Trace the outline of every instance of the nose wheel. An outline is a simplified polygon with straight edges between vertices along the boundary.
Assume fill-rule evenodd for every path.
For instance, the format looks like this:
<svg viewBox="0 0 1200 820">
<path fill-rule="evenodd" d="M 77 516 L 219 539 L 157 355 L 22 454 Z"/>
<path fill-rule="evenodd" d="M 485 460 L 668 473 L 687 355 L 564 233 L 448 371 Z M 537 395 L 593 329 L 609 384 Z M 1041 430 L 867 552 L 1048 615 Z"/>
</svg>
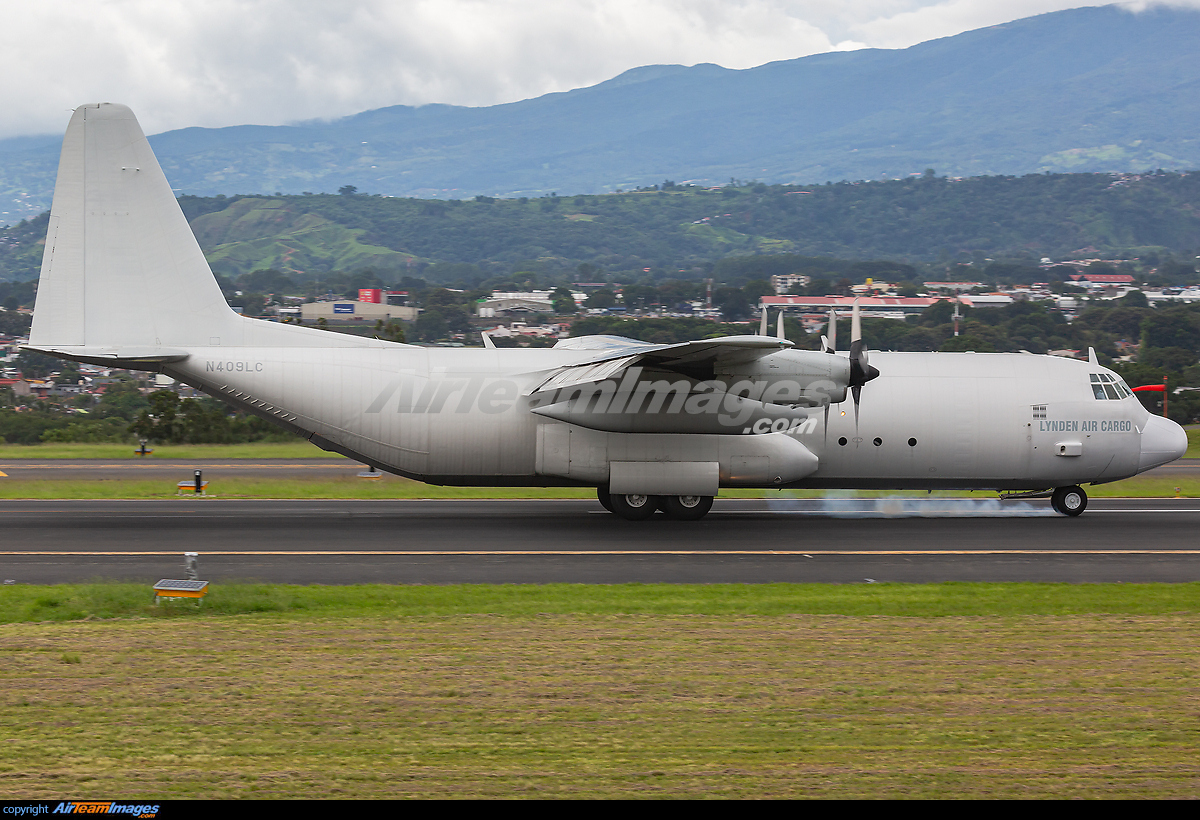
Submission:
<svg viewBox="0 0 1200 820">
<path fill-rule="evenodd" d="M 1075 517 L 1083 513 L 1086 508 L 1088 499 L 1084 490 L 1078 486 L 1058 487 L 1051 497 L 1051 505 L 1058 513 L 1068 516 Z"/>
</svg>

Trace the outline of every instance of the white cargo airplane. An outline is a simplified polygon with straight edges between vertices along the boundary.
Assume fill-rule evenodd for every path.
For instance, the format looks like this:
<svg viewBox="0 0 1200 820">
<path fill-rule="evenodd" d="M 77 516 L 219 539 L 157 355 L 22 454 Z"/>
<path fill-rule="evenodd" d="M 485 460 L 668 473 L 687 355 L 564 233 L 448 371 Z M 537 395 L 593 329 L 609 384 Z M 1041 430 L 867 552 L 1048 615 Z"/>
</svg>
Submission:
<svg viewBox="0 0 1200 820">
<path fill-rule="evenodd" d="M 1172 461 L 1186 452 L 1186 434 L 1176 423 L 1147 413 L 1118 376 L 1096 363 L 1027 354 L 876 353 L 870 365 L 855 314 L 850 355 L 839 354 L 828 339 L 822 351 L 797 350 L 784 338 L 758 334 L 660 345 L 605 335 L 568 339 L 547 350 L 480 349 L 426 348 L 241 317 L 230 309 L 131 110 L 117 104 L 89 104 L 76 109 L 65 134 L 28 349 L 71 360 L 162 373 L 298 433 L 321 447 L 400 475 L 442 485 L 595 486 L 603 506 L 625 519 L 646 519 L 658 510 L 675 519 L 700 519 L 721 488 L 989 489 L 1027 497 L 1049 496 L 1060 514 L 1079 515 L 1088 498 L 1078 484 L 1112 482 Z"/>
</svg>

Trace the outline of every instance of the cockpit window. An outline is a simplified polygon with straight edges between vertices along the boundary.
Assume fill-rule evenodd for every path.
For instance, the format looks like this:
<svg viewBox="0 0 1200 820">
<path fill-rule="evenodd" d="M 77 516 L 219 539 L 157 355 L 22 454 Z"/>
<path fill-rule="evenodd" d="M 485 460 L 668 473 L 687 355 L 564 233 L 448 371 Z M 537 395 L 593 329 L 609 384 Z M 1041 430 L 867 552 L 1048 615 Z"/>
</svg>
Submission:
<svg viewBox="0 0 1200 820">
<path fill-rule="evenodd" d="M 1122 380 L 1106 373 L 1090 374 L 1090 385 L 1097 400 L 1119 400 L 1131 396 L 1132 392 Z"/>
</svg>

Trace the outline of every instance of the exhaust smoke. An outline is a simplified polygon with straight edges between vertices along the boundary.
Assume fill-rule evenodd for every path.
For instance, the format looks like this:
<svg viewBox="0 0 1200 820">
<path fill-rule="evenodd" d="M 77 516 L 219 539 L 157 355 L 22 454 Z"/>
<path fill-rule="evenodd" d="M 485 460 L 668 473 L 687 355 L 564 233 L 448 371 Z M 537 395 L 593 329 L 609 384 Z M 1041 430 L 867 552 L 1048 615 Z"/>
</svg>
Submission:
<svg viewBox="0 0 1200 820">
<path fill-rule="evenodd" d="M 887 496 L 883 497 L 860 497 L 841 493 L 817 499 L 775 498 L 767 500 L 771 511 L 801 513 L 839 518 L 943 518 L 1052 517 L 1057 515 L 1052 508 L 1033 505 L 1022 501 L 1003 502 L 996 498 L 987 498 Z"/>
</svg>

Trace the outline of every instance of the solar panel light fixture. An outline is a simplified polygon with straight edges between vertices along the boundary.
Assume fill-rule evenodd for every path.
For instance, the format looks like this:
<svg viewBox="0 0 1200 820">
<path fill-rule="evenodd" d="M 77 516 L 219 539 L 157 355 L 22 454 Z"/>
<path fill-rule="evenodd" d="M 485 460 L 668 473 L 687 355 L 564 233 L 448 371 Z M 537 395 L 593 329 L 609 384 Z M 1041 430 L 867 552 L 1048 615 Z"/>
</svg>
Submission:
<svg viewBox="0 0 1200 820">
<path fill-rule="evenodd" d="M 154 585 L 156 603 L 160 603 L 165 599 L 176 599 L 180 598 L 195 599 L 198 606 L 207 593 L 209 582 L 198 579 L 198 554 L 193 552 L 184 553 L 184 569 L 188 579 L 162 579 Z"/>
<path fill-rule="evenodd" d="M 177 486 L 178 494 L 182 494 L 189 490 L 193 491 L 196 496 L 203 497 L 207 495 L 206 488 L 209 482 L 202 479 L 202 471 L 198 469 L 194 471 L 193 479 L 178 482 Z"/>
</svg>

